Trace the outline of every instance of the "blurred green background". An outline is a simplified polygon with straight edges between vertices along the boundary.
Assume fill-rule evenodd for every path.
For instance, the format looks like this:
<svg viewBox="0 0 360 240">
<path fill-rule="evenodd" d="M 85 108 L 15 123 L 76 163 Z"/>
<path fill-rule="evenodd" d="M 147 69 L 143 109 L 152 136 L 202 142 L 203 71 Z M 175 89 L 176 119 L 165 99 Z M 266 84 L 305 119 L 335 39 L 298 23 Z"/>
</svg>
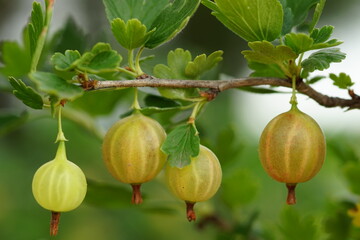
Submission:
<svg viewBox="0 0 360 240">
<path fill-rule="evenodd" d="M 319 174 L 309 182 L 299 185 L 297 189 L 298 204 L 290 207 L 285 205 L 286 187 L 266 175 L 260 164 L 257 153 L 257 141 L 262 130 L 270 119 L 289 108 L 289 94 L 261 95 L 232 90 L 223 93 L 206 107 L 197 122 L 202 144 L 209 146 L 216 154 L 221 162 L 224 174 L 222 187 L 211 201 L 196 204 L 198 218 L 195 223 L 188 223 L 185 216 L 185 204 L 171 195 L 164 183 L 162 173 L 154 181 L 143 184 L 144 202 L 141 206 L 131 206 L 130 201 L 130 187 L 114 180 L 106 170 L 101 158 L 101 136 L 119 116 L 130 108 L 132 93 L 130 89 L 110 92 L 90 93 L 72 104 L 73 110 L 65 111 L 64 132 L 69 141 L 67 145 L 68 158 L 82 168 L 91 183 L 84 203 L 74 211 L 62 214 L 59 234 L 55 239 L 72 240 L 133 240 L 145 239 L 168 240 L 218 239 L 251 240 L 309 240 L 313 239 L 340 240 L 360 240 L 360 231 L 351 224 L 351 219 L 347 214 L 348 209 L 354 208 L 360 196 L 360 176 L 359 151 L 360 133 L 356 124 L 359 119 L 359 112 L 355 110 L 348 112 L 338 109 L 325 109 L 305 97 L 300 97 L 300 108 L 315 118 L 324 129 L 328 148 L 326 162 Z M 54 157 L 56 149 L 54 142 L 57 130 L 56 119 L 52 119 L 49 112 L 29 110 L 14 97 L 5 76 L 0 77 L 0 240 L 33 240 L 49 239 L 49 227 L 50 213 L 39 206 L 32 196 L 31 187 L 32 178 L 37 168 Z M 179 47 L 190 50 L 195 55 L 224 49 L 224 60 L 208 78 L 217 78 L 219 73 L 235 76 L 247 76 L 249 72 L 240 51 L 246 49 L 246 43 L 224 27 L 202 5 L 186 28 L 174 41 L 146 54 L 156 54 L 156 58 L 146 63 L 145 69 L 151 72 L 151 66 L 159 62 L 165 62 L 168 51 Z M 68 22 L 73 37 L 66 39 L 58 35 L 54 38 L 50 50 L 63 52 L 67 49 L 78 49 L 83 51 L 98 41 L 110 42 L 115 49 L 123 52 L 111 36 L 101 1 L 64 1 L 55 2 L 55 9 L 53 34 L 63 27 L 70 14 L 83 31 L 78 29 Z M 332 72 L 343 71 L 351 75 L 356 83 L 356 72 L 352 64 L 358 63 L 359 49 L 346 44 L 360 31 L 348 26 L 350 21 L 359 22 L 360 18 L 350 14 L 359 11 L 360 3 L 355 0 L 340 1 L 328 0 L 320 25 L 334 25 L 336 37 L 345 41 L 343 49 L 348 55 L 348 60 L 330 69 Z M 18 40 L 31 10 L 31 1 L 0 1 L 0 40 Z M 314 86 L 323 93 L 341 96 L 346 94 L 332 89 L 330 83 Z M 166 127 L 171 127 L 165 120 L 166 115 L 154 115 Z M 44 69 L 48 67 L 48 59 L 44 59 Z"/>
</svg>

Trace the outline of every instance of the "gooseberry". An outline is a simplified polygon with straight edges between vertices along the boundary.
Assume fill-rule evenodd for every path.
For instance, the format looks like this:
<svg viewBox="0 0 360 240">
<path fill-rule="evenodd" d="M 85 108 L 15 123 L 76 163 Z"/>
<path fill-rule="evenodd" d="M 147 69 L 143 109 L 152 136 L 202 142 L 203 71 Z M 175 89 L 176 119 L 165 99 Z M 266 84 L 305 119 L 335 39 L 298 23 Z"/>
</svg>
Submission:
<svg viewBox="0 0 360 240">
<path fill-rule="evenodd" d="M 172 193 L 186 203 L 187 209 L 187 218 L 190 222 L 196 220 L 196 215 L 194 209 L 194 203 L 208 200 L 216 193 L 220 186 L 222 177 L 222 172 L 220 163 L 215 154 L 209 149 L 201 145 L 199 155 L 191 159 L 191 163 L 183 168 L 172 167 L 168 163 L 165 171 L 166 181 Z"/>
<path fill-rule="evenodd" d="M 166 133 L 160 124 L 156 121 L 138 112 L 135 113 L 115 123 L 108 131 L 104 139 L 102 149 L 104 161 L 110 173 L 118 180 L 122 182 L 131 184 L 133 190 L 132 203 L 136 204 L 140 204 L 142 200 L 140 189 L 142 183 L 148 182 L 152 179 L 160 172 L 166 161 L 166 155 L 160 149 L 166 137 Z"/>
</svg>

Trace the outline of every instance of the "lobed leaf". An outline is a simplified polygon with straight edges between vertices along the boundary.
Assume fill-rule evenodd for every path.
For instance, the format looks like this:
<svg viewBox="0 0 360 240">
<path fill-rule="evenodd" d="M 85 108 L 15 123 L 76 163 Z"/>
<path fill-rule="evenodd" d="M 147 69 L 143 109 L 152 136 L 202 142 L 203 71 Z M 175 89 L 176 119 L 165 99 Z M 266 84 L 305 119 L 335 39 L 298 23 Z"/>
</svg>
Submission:
<svg viewBox="0 0 360 240">
<path fill-rule="evenodd" d="M 200 3 L 200 0 L 175 0 L 170 3 L 164 8 L 153 22 L 150 29 L 157 29 L 150 37 L 145 46 L 146 47 L 151 49 L 156 47 L 172 39 L 185 27 L 188 22 L 190 18 L 196 11 Z"/>
<path fill-rule="evenodd" d="M 342 43 L 343 42 L 337 41 L 339 40 L 334 39 L 327 41 L 330 38 L 333 28 L 332 26 L 324 26 L 323 28 L 319 29 L 314 29 L 314 30 L 311 35 L 310 35 L 303 33 L 290 33 L 285 35 L 284 42 L 286 45 L 290 47 L 298 54 L 311 50 L 326 48 L 333 47 L 338 45 Z"/>
<path fill-rule="evenodd" d="M 284 39 L 284 43 L 292 49 L 295 53 L 299 55 L 301 53 L 311 50 L 313 46 L 314 41 L 311 37 L 306 34 L 302 33 L 288 33 L 290 34 L 286 34 Z"/>
<path fill-rule="evenodd" d="M 255 41 L 257 42 L 252 42 L 248 43 L 249 47 L 253 50 L 248 50 L 242 51 L 242 53 L 248 61 L 256 62 L 266 64 L 273 64 L 282 65 L 284 61 L 292 60 L 293 59 L 297 58 L 297 55 L 290 47 L 281 45 L 279 46 L 275 46 L 269 42 L 267 41 Z"/>
<path fill-rule="evenodd" d="M 328 26 L 323 26 L 323 27 L 319 29 L 317 28 L 313 29 L 313 30 L 310 36 L 314 41 L 315 44 L 319 43 L 323 43 L 328 40 L 333 32 L 334 27 L 332 26 L 326 25 Z"/>
<path fill-rule="evenodd" d="M 329 76 L 334 82 L 332 83 L 336 86 L 337 86 L 342 89 L 348 89 L 355 84 L 352 82 L 351 77 L 348 75 L 344 73 L 340 73 L 338 76 L 334 74 L 331 73 Z"/>
<path fill-rule="evenodd" d="M 192 61 L 192 56 L 189 51 L 180 48 L 169 52 L 167 61 L 167 65 L 161 64 L 156 65 L 153 70 L 154 77 L 165 79 L 187 79 L 191 80 L 200 78 L 202 74 L 211 69 L 215 67 L 218 62 L 222 60 L 222 51 L 217 51 L 207 56 L 204 54 L 198 56 Z M 188 100 L 195 97 L 199 97 L 198 91 L 195 89 L 181 89 L 159 88 L 160 94 L 165 97 L 171 99 L 179 99 Z"/>
<path fill-rule="evenodd" d="M 76 61 L 77 68 L 83 71 L 90 73 L 97 74 L 105 72 L 109 72 L 116 71 L 122 61 L 122 57 L 114 50 L 112 50 L 110 44 L 100 42 L 95 45 L 90 52 L 85 52 L 80 59 Z"/>
<path fill-rule="evenodd" d="M 19 79 L 16 79 L 12 77 L 9 77 L 9 81 L 12 87 L 14 88 L 13 93 L 14 95 L 26 105 L 34 109 L 42 109 L 43 105 L 43 100 L 41 96 L 33 89 L 25 84 L 24 82 Z"/>
<path fill-rule="evenodd" d="M 325 26 L 320 29 L 313 29 L 313 30 L 310 36 L 314 41 L 314 44 L 312 48 L 313 50 L 316 49 L 327 48 L 337 46 L 341 44 L 343 42 L 336 40 L 338 39 L 334 39 L 327 41 L 331 36 L 334 27 L 332 26 Z"/>
<path fill-rule="evenodd" d="M 318 51 L 312 54 L 306 59 L 301 63 L 302 67 L 305 72 L 312 72 L 316 70 L 322 70 L 326 69 L 330 67 L 330 63 L 337 62 L 341 62 L 344 58 L 345 60 L 346 54 L 339 51 L 341 50 L 337 48 L 333 48 L 331 49 L 327 49 Z"/>
<path fill-rule="evenodd" d="M 155 30 L 156 29 L 152 29 L 152 30 L 148 32 L 146 26 L 143 24 L 137 19 L 132 19 L 128 20 L 125 24 L 124 20 L 123 20 L 119 18 L 115 18 L 111 23 L 112 32 L 119 43 L 125 48 L 129 50 L 130 50 L 144 46 L 147 41 L 151 35 Z"/>
<path fill-rule="evenodd" d="M 111 22 L 118 17 L 124 21 L 127 21 L 131 19 L 137 19 L 149 29 L 151 29 L 152 25 L 155 20 L 159 15 L 167 6 L 170 2 L 167 0 L 158 0 L 154 1 L 144 0 L 103 0 L 105 7 L 107 17 L 110 23 Z"/>
<path fill-rule="evenodd" d="M 198 56 L 192 61 L 188 63 L 185 69 L 185 74 L 188 78 L 195 79 L 199 78 L 203 73 L 211 69 L 217 65 L 223 58 L 222 57 L 223 51 L 218 51 L 214 52 L 207 57 L 204 53 Z"/>
<path fill-rule="evenodd" d="M 186 68 L 188 64 L 192 59 L 191 53 L 187 50 L 186 51 L 180 48 L 177 48 L 177 49 L 173 51 L 173 50 L 168 53 L 167 60 L 167 66 L 163 64 L 159 64 L 155 66 L 153 72 L 155 77 L 159 78 L 168 79 L 187 79 L 186 73 L 185 72 L 185 68 Z"/>
<path fill-rule="evenodd" d="M 40 90 L 46 93 L 55 98 L 62 99 L 73 100 L 79 97 L 84 93 L 83 89 L 70 83 L 54 74 L 45 72 L 34 72 L 29 75 L 29 76 L 37 85 L 39 90 Z"/>
<path fill-rule="evenodd" d="M 196 157 L 199 153 L 200 139 L 197 132 L 196 127 L 192 124 L 184 124 L 186 125 L 181 125 L 172 130 L 167 137 L 161 148 L 162 151 L 168 155 L 168 161 L 171 166 L 181 168 L 191 163 L 191 157 Z"/>
<path fill-rule="evenodd" d="M 66 50 L 64 54 L 58 52 L 54 54 L 51 58 L 51 62 L 54 66 L 56 70 L 61 71 L 70 71 L 75 69 L 76 67 L 77 60 L 80 59 L 81 55 L 80 54 L 77 50 Z"/>
<path fill-rule="evenodd" d="M 278 0 L 215 0 L 214 2 L 209 0 L 203 0 L 202 3 L 207 7 L 212 10 L 212 14 L 229 29 L 242 38 L 249 42 L 254 41 L 259 41 L 263 40 L 272 41 L 279 37 L 282 29 L 284 12 L 283 11 L 281 5 Z"/>
</svg>

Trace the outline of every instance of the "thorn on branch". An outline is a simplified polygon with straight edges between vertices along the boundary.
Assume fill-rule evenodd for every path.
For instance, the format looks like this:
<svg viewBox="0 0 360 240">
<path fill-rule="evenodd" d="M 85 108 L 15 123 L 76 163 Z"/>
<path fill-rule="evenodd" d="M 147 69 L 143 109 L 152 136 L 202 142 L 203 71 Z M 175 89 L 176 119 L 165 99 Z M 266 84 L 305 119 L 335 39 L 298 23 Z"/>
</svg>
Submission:
<svg viewBox="0 0 360 240">
<path fill-rule="evenodd" d="M 353 100 L 359 100 L 360 98 L 360 96 L 356 94 L 355 94 L 354 90 L 350 89 L 348 89 L 348 93 Z"/>
<path fill-rule="evenodd" d="M 141 75 L 136 78 L 137 79 L 146 79 L 151 78 L 150 75 L 144 73 L 144 74 Z"/>
<path fill-rule="evenodd" d="M 60 104 L 63 108 L 64 107 L 67 101 L 66 99 L 62 99 L 61 101 L 60 99 Z"/>
<path fill-rule="evenodd" d="M 200 91 L 200 96 L 204 97 L 208 100 L 206 101 L 211 101 L 215 99 L 218 95 L 221 92 L 217 89 L 210 89 L 206 91 Z"/>
</svg>

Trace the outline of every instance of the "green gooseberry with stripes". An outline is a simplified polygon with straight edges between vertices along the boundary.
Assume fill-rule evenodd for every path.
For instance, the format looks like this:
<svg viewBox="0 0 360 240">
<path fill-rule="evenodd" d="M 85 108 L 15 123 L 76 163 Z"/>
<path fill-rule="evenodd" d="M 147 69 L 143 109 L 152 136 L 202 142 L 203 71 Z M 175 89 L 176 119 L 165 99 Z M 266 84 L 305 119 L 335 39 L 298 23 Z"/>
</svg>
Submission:
<svg viewBox="0 0 360 240">
<path fill-rule="evenodd" d="M 42 207 L 53 212 L 65 212 L 70 211 L 78 207 L 84 200 L 87 190 L 87 185 L 86 178 L 82 170 L 75 164 L 67 159 L 66 154 L 64 141 L 60 141 L 56 155 L 54 159 L 42 165 L 36 172 L 33 178 L 32 185 L 32 190 L 34 197 L 39 204 Z"/>
<path fill-rule="evenodd" d="M 133 204 L 140 204 L 142 200 L 140 188 L 141 184 L 149 181 L 156 177 L 163 167 L 167 157 L 160 149 L 166 137 L 165 131 L 159 123 L 153 119 L 142 114 L 136 109 L 133 114 L 118 121 L 108 130 L 103 141 L 102 149 L 103 159 L 108 170 L 114 178 L 121 182 L 131 184 L 133 190 L 132 201 Z"/>
<path fill-rule="evenodd" d="M 286 184 L 288 191 L 287 204 L 296 204 L 295 192 L 295 188 L 298 183 L 306 182 L 314 177 L 320 170 L 324 162 L 326 153 L 326 144 L 324 135 L 320 127 L 314 119 L 298 109 L 295 102 L 289 111 L 281 114 L 277 116 L 268 123 L 261 135 L 259 145 L 259 155 L 262 165 L 265 170 L 273 179 Z"/>
<path fill-rule="evenodd" d="M 215 154 L 208 148 L 200 144 L 200 150 L 198 156 L 192 158 L 190 164 L 181 168 L 167 164 L 165 170 L 165 176 L 167 184 L 171 192 L 177 197 L 186 202 L 186 212 L 188 221 L 195 221 L 196 219 L 194 208 L 195 203 L 209 200 L 211 198 L 215 195 L 221 185 L 222 177 L 222 171 L 220 163 Z"/>
</svg>

